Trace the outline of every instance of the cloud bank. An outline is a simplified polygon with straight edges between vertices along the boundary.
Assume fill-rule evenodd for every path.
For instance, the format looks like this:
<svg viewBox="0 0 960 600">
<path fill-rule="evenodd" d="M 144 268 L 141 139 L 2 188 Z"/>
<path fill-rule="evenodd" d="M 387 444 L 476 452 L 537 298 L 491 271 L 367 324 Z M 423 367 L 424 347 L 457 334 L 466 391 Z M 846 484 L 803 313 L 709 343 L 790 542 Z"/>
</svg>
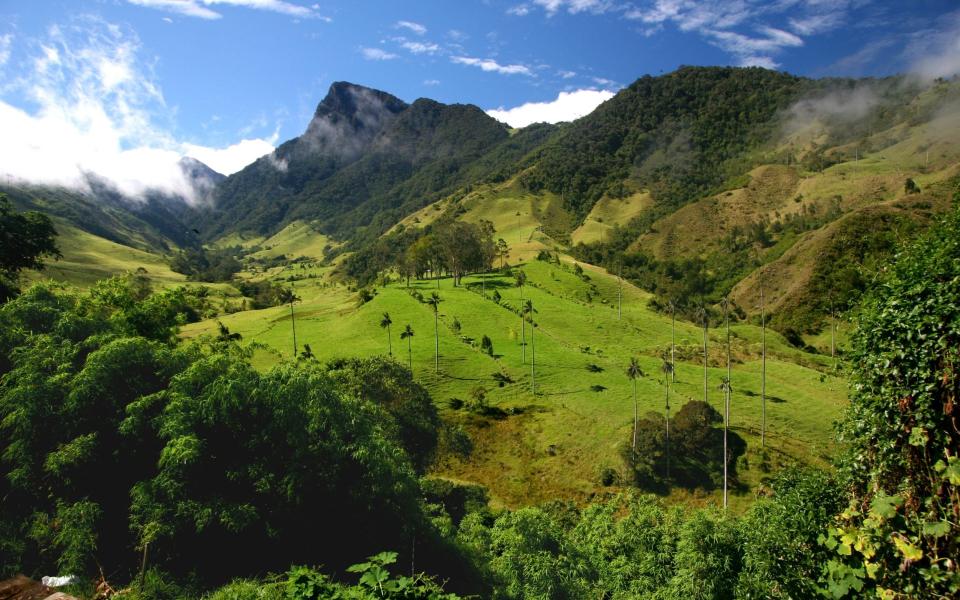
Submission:
<svg viewBox="0 0 960 600">
<path fill-rule="evenodd" d="M 228 175 L 272 150 L 276 139 L 246 139 L 225 148 L 215 148 L 176 139 L 170 132 L 169 111 L 151 70 L 138 59 L 139 41 L 133 33 L 93 18 L 83 18 L 63 27 L 52 26 L 43 40 L 33 40 L 25 46 L 23 56 L 28 66 L 21 77 L 12 79 L 0 72 L 8 81 L 0 93 L 0 131 L 4 131 L 0 149 L 0 174 L 20 181 L 89 190 L 88 180 L 92 174 L 111 183 L 118 191 L 135 199 L 150 191 L 179 195 L 192 202 L 199 198 L 177 163 L 187 154 Z"/>
<path fill-rule="evenodd" d="M 592 112 L 598 105 L 616 95 L 612 91 L 602 90 L 582 89 L 571 92 L 561 92 L 555 100 L 547 102 L 531 102 L 509 109 L 499 108 L 485 111 L 488 115 L 513 127 L 520 128 L 538 122 L 556 123 L 575 120 Z"/>
</svg>

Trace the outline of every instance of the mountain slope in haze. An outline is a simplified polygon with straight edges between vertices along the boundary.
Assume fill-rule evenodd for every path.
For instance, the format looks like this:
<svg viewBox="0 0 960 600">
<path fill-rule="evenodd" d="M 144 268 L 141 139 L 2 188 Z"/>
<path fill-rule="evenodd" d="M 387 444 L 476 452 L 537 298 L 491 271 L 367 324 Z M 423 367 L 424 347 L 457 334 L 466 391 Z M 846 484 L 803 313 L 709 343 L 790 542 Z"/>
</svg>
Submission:
<svg viewBox="0 0 960 600">
<path fill-rule="evenodd" d="M 0 192 L 7 193 L 14 205 L 23 210 L 38 210 L 59 218 L 86 232 L 124 246 L 164 254 L 177 247 L 198 246 L 201 242 L 197 231 L 191 225 L 197 205 L 209 202 L 215 188 L 225 177 L 200 161 L 186 156 L 179 163 L 185 185 L 191 188 L 190 198 L 173 194 L 148 191 L 139 197 L 131 197 L 120 192 L 108 181 L 94 174 L 87 174 L 84 189 L 32 184 L 12 181 L 0 185 Z"/>
</svg>

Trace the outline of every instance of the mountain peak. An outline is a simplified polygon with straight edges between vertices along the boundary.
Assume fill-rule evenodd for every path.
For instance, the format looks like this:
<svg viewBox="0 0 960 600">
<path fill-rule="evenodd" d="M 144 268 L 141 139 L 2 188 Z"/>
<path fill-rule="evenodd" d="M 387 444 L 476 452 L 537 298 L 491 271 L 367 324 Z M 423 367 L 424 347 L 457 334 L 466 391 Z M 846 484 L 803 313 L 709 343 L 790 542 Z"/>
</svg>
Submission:
<svg viewBox="0 0 960 600">
<path fill-rule="evenodd" d="M 372 107 L 382 108 L 391 113 L 395 114 L 405 109 L 407 104 L 389 93 L 344 81 L 339 81 L 331 84 L 327 94 L 317 107 L 314 118 L 320 118 L 332 114 L 338 114 L 350 118 L 358 116 Z"/>
</svg>

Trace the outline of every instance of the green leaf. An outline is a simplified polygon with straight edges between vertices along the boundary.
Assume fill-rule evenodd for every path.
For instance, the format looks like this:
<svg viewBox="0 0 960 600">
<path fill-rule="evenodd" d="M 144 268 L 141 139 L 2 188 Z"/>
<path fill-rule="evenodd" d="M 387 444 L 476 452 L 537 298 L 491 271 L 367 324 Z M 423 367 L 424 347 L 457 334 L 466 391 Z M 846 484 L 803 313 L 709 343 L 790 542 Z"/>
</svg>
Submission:
<svg viewBox="0 0 960 600">
<path fill-rule="evenodd" d="M 896 495 L 888 496 L 882 493 L 878 493 L 873 499 L 871 503 L 871 512 L 886 520 L 896 515 L 896 508 L 903 503 L 903 499 Z"/>
<path fill-rule="evenodd" d="M 903 536 L 898 535 L 893 538 L 894 543 L 898 550 L 907 560 L 916 561 L 924 557 L 921 549 L 916 546 Z"/>
<path fill-rule="evenodd" d="M 369 559 L 373 562 L 384 566 L 392 564 L 396 562 L 398 556 L 397 552 L 385 551 L 371 557 Z"/>
<path fill-rule="evenodd" d="M 934 522 L 927 522 L 923 524 L 923 534 L 928 536 L 941 537 L 948 535 L 951 528 L 949 523 L 945 521 L 938 521 Z"/>
<path fill-rule="evenodd" d="M 908 440 L 910 445 L 918 447 L 924 447 L 927 443 L 928 440 L 926 431 L 921 427 L 913 427 Z"/>
</svg>

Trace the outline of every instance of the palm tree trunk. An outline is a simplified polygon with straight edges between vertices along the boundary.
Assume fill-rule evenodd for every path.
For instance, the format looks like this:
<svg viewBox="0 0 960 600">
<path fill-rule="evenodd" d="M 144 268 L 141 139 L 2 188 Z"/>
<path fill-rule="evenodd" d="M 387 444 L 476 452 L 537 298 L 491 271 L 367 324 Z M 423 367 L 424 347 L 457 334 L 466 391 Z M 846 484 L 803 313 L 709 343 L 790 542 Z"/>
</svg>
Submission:
<svg viewBox="0 0 960 600">
<path fill-rule="evenodd" d="M 765 322 L 764 299 L 763 287 L 761 278 L 760 295 L 761 309 L 762 357 L 762 378 L 761 393 L 762 413 L 761 436 L 761 448 L 765 447 L 765 436 L 766 414 L 765 400 L 766 396 L 765 392 L 766 386 L 766 357 L 765 334 Z"/>
<path fill-rule="evenodd" d="M 703 332 L 704 364 L 704 402 L 709 404 L 708 397 L 708 354 L 707 350 L 708 324 L 707 317 L 704 315 Z"/>
<path fill-rule="evenodd" d="M 526 345 L 525 340 L 525 319 L 521 311 L 521 319 L 522 339 L 521 343 L 522 351 L 522 364 L 525 364 L 525 349 Z"/>
<path fill-rule="evenodd" d="M 665 380 L 666 399 L 665 404 L 665 446 L 666 468 L 666 478 L 669 479 L 670 475 L 670 455 L 669 434 L 670 430 L 669 425 L 669 382 Z"/>
<path fill-rule="evenodd" d="M 632 450 L 635 451 L 636 449 L 637 438 L 638 422 L 638 412 L 637 391 L 637 387 L 636 380 L 634 377 L 633 382 L 633 394 L 634 406 L 635 410 L 633 431 L 632 444 Z"/>
<path fill-rule="evenodd" d="M 297 346 L 295 324 L 294 310 L 293 302 L 290 303 L 291 322 L 293 337 L 293 356 L 295 360 L 297 356 Z"/>
<path fill-rule="evenodd" d="M 671 343 L 671 382 L 675 382 L 675 372 L 676 368 L 675 355 L 675 306 L 671 303 L 672 334 Z"/>
<path fill-rule="evenodd" d="M 412 375 L 412 352 L 411 339 L 412 338 L 408 337 L 408 363 L 409 369 Z"/>
<path fill-rule="evenodd" d="M 728 464 L 729 460 L 728 447 L 728 436 L 730 407 L 732 391 L 731 374 L 731 351 L 730 342 L 729 309 L 728 304 L 725 303 L 725 314 L 727 354 L 727 377 L 725 389 L 724 412 L 724 428 L 723 461 L 724 484 L 723 497 L 723 501 L 724 511 L 728 506 Z"/>
<path fill-rule="evenodd" d="M 392 357 L 392 342 L 391 329 L 389 324 L 387 325 L 388 339 L 388 355 Z"/>
<path fill-rule="evenodd" d="M 622 261 L 618 270 L 618 320 L 621 320 L 622 314 Z"/>
<path fill-rule="evenodd" d="M 438 323 L 438 309 L 435 312 L 435 369 L 436 373 L 439 373 L 439 346 Z"/>
<path fill-rule="evenodd" d="M 531 333 L 531 373 L 532 377 L 531 381 L 532 385 L 532 394 L 535 395 L 536 393 L 535 366 L 535 356 L 534 333 L 534 327 L 532 322 Z"/>
</svg>

